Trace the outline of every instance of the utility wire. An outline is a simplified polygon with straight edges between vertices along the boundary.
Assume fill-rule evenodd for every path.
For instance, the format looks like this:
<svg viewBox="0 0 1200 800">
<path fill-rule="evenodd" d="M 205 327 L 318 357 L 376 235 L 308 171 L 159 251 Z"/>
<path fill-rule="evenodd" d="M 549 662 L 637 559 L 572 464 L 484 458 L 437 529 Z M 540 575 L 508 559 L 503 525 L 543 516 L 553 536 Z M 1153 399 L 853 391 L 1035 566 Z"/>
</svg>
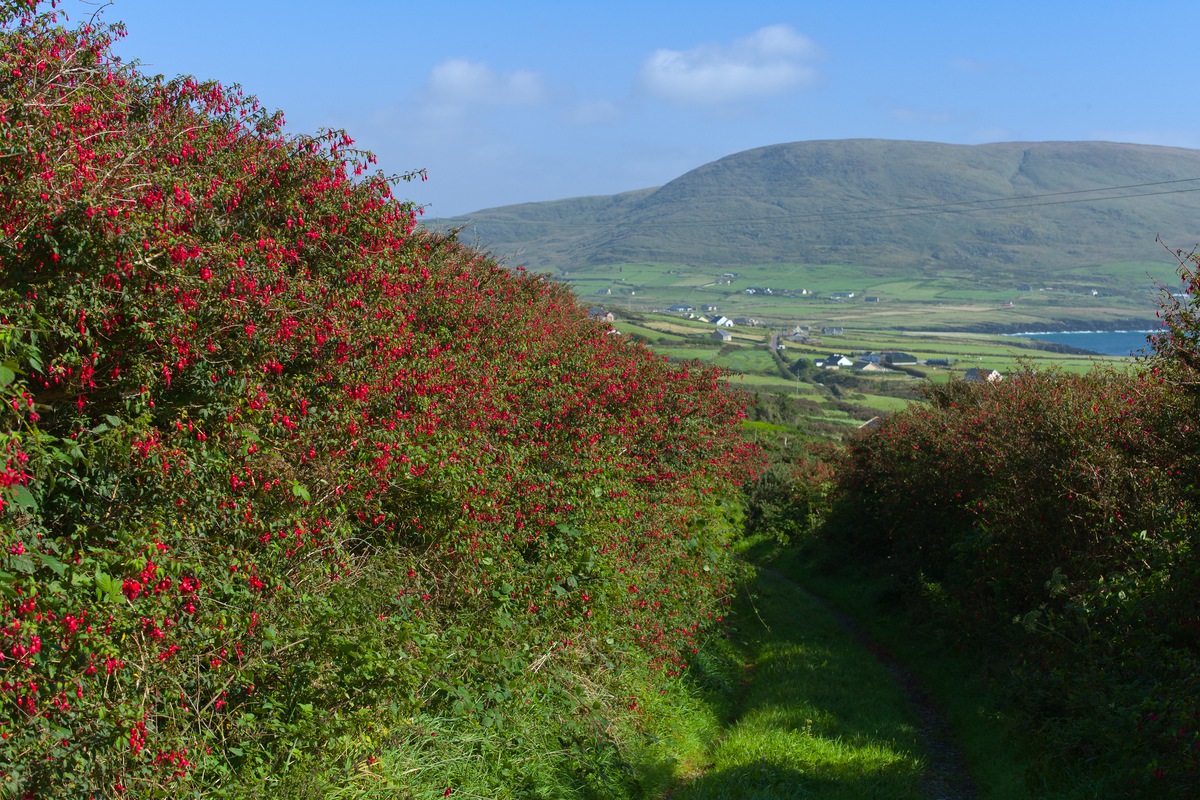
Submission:
<svg viewBox="0 0 1200 800">
<path fill-rule="evenodd" d="M 511 224 L 534 225 L 553 228 L 605 228 L 615 226 L 626 228 L 666 224 L 672 227 L 710 227 L 714 225 L 767 223 L 784 221 L 827 220 L 873 216 L 897 217 L 942 214 L 958 214 L 1033 208 L 1055 205 L 1090 203 L 1155 196 L 1199 192 L 1200 187 L 1095 197 L 1077 197 L 1083 195 L 1200 182 L 1200 177 L 1028 195 L 931 204 L 792 214 L 761 215 L 753 217 L 723 218 L 712 221 L 678 221 L 643 219 L 628 221 L 596 222 L 571 222 L 507 218 L 503 219 L 482 220 L 482 224 L 507 225 Z M 754 199 L 744 195 L 708 195 L 705 199 L 711 200 L 725 198 Z M 433 219 L 426 224 L 435 224 L 441 220 Z M 1041 202 L 1017 202 L 1013 201 L 1045 201 Z M 999 203 L 1007 205 L 984 205 Z"/>
</svg>

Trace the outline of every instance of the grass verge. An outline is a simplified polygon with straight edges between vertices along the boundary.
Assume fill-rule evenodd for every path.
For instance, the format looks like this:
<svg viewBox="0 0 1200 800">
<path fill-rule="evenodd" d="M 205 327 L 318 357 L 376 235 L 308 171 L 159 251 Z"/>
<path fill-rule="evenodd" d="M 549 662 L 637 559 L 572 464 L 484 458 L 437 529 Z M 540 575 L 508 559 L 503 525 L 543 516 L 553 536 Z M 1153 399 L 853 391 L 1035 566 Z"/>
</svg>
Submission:
<svg viewBox="0 0 1200 800">
<path fill-rule="evenodd" d="M 737 606 L 738 622 L 725 640 L 714 644 L 697 659 L 697 679 L 709 692 L 711 705 L 724 715 L 724 727 L 713 742 L 705 769 L 666 795 L 674 800 L 805 798 L 919 798 L 923 767 L 919 734 L 905 694 L 884 667 L 831 614 L 794 583 L 782 576 L 763 571 Z"/>
<path fill-rule="evenodd" d="M 847 567 L 825 568 L 803 549 L 794 548 L 778 553 L 775 561 L 767 552 L 755 553 L 789 574 L 856 621 L 872 639 L 891 652 L 912 673 L 942 711 L 966 761 L 980 800 L 1025 800 L 1095 796 L 1077 786 L 1069 792 L 1030 777 L 1030 759 L 1022 749 L 1018 719 L 1006 711 L 1004 699 L 988 684 L 988 664 L 978 657 L 948 645 L 944 631 L 915 627 L 895 602 L 886 585 Z"/>
</svg>

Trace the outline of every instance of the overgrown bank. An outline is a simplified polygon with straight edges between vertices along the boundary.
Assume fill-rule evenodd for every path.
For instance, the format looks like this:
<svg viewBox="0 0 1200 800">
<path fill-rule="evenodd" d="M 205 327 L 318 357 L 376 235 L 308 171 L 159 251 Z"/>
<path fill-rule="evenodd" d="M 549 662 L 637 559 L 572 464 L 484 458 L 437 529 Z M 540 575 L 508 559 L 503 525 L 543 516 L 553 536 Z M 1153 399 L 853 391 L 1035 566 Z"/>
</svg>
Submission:
<svg viewBox="0 0 1200 800">
<path fill-rule="evenodd" d="M 928 388 L 928 399 L 849 439 L 845 451 L 771 467 L 755 485 L 757 517 L 778 535 L 800 543 L 810 570 L 859 585 L 880 604 L 874 611 L 901 612 L 912 637 L 949 652 L 977 678 L 1022 740 L 1027 767 L 1020 783 L 1031 797 L 1185 797 L 1200 791 L 1200 686 L 1196 679 L 1200 623 L 1200 577 L 1196 573 L 1197 504 L 1196 351 L 1198 322 L 1194 300 L 1178 299 L 1166 309 L 1167 328 L 1154 359 L 1129 373 L 1096 370 L 1086 375 L 1025 371 L 997 383 L 953 383 Z M 1184 265 L 1184 280 L 1195 287 L 1194 265 Z"/>
<path fill-rule="evenodd" d="M 757 470 L 755 450 L 740 439 L 741 402 L 707 369 L 671 365 L 590 321 L 568 291 L 537 277 L 511 272 L 455 240 L 414 230 L 414 213 L 344 133 L 285 136 L 280 118 L 234 90 L 188 78 L 155 80 L 114 59 L 104 26 L 62 27 L 53 12 L 23 0 L 0 5 L 0 322 L 0 546 L 0 794 L 7 796 L 243 796 L 269 787 L 271 795 L 441 796 L 447 789 L 499 797 L 621 796 L 665 779 L 653 733 L 674 718 L 659 698 L 705 629 L 721 617 L 740 570 L 727 547 L 739 529 L 737 486 Z"/>
</svg>

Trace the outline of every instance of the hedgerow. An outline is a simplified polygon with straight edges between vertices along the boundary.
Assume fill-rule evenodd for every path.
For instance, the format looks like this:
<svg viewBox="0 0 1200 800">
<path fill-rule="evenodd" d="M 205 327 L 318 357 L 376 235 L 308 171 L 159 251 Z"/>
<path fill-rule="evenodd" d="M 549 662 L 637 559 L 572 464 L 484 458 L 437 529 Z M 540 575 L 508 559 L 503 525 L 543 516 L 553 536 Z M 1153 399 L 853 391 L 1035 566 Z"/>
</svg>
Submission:
<svg viewBox="0 0 1200 800">
<path fill-rule="evenodd" d="M 0 489 L 0 793 L 16 796 L 233 795 L 247 776 L 277 776 L 328 751 L 376 759 L 335 744 L 366 730 L 410 749 L 435 719 L 512 734 L 514 708 L 539 707 L 565 747 L 551 764 L 582 764 L 564 783 L 580 790 L 626 780 L 585 766 L 620 761 L 617 716 L 636 714 L 645 685 L 622 683 L 622 664 L 678 674 L 698 635 L 723 612 L 737 568 L 726 547 L 737 530 L 736 487 L 756 473 L 758 456 L 738 435 L 743 406 L 711 370 L 667 363 L 592 321 L 565 288 L 415 225 L 418 209 L 392 196 L 392 185 L 342 131 L 297 137 L 241 90 L 192 78 L 150 78 L 111 54 L 120 26 L 65 26 L 50 4 L 9 0 L 0 5 L 0 390 L 4 460 Z"/>
<path fill-rule="evenodd" d="M 1185 796 L 1200 785 L 1200 686 L 1196 680 L 1200 583 L 1195 567 L 1198 431 L 1177 386 L 1155 369 L 1144 368 L 1124 373 L 1096 369 L 1082 377 L 1050 371 L 1020 371 L 997 383 L 953 383 L 928 388 L 928 403 L 914 405 L 850 441 L 838 474 L 835 505 L 823 536 L 841 552 L 893 578 L 907 606 L 924 622 L 934 618 L 955 644 L 988 654 L 992 672 L 1006 684 L 1036 743 L 1038 784 L 1076 785 L 1082 796 Z"/>
</svg>

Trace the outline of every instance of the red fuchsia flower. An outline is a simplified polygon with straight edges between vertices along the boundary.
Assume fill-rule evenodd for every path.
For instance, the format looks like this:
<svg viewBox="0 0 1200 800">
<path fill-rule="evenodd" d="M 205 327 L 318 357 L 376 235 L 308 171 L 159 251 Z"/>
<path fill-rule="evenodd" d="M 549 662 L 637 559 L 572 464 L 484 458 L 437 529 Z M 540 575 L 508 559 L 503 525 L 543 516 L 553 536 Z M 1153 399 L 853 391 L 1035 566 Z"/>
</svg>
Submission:
<svg viewBox="0 0 1200 800">
<path fill-rule="evenodd" d="M 144 748 L 146 743 L 146 731 L 144 721 L 139 721 L 131 727 L 128 739 L 130 750 L 134 755 L 138 755 Z"/>
<path fill-rule="evenodd" d="M 143 587 L 141 583 L 134 579 L 125 579 L 123 583 L 122 590 L 127 599 L 131 602 L 137 598 L 141 592 Z"/>
</svg>

